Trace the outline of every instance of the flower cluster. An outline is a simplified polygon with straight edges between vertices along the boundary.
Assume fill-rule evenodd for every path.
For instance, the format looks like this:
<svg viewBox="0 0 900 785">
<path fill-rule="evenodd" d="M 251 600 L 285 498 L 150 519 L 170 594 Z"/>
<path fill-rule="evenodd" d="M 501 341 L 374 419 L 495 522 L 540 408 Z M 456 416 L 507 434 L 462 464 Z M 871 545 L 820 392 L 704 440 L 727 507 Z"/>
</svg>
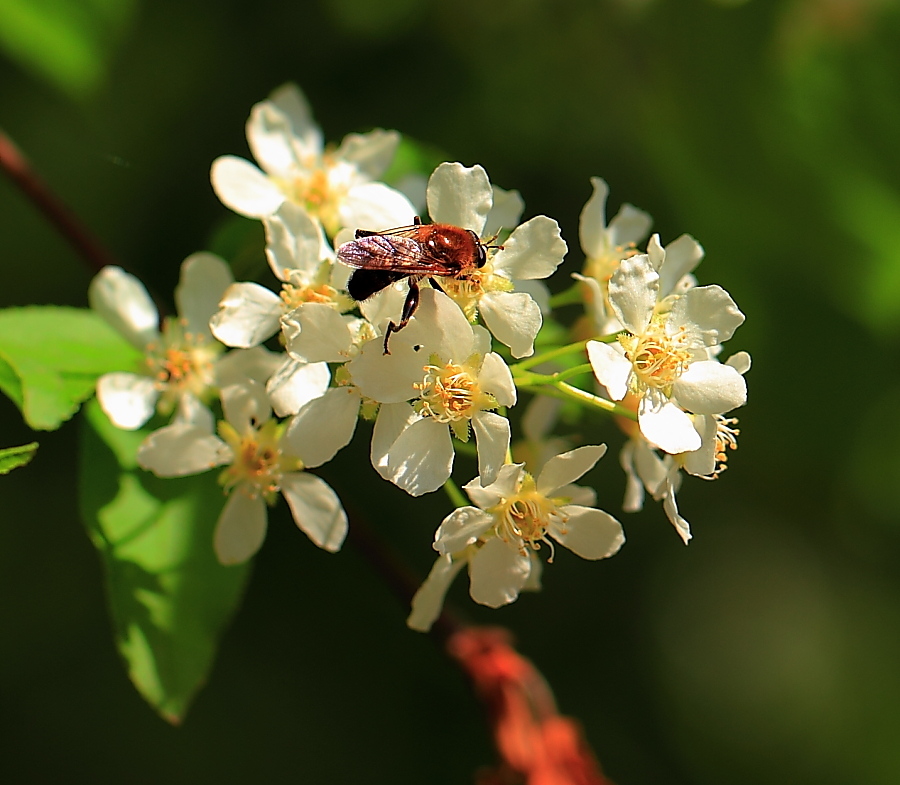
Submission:
<svg viewBox="0 0 900 785">
<path fill-rule="evenodd" d="M 721 363 L 721 349 L 744 318 L 729 295 L 718 286 L 698 286 L 693 274 L 704 250 L 687 234 L 664 247 L 656 234 L 640 249 L 652 225 L 647 214 L 627 204 L 606 224 L 607 185 L 597 177 L 581 218 L 580 237 L 586 260 L 574 286 L 552 297 L 543 281 L 555 273 L 569 250 L 556 221 L 542 214 L 521 222 L 524 204 L 518 193 L 495 187 L 482 167 L 442 162 L 429 176 L 425 193 L 427 215 L 418 215 L 409 197 L 381 181 L 401 138 L 384 130 L 348 135 L 336 149 L 325 145 L 301 91 L 289 84 L 253 108 L 246 131 L 255 162 L 228 155 L 214 161 L 210 178 L 221 201 L 237 213 L 262 221 L 276 291 L 256 282 L 235 282 L 225 261 L 201 252 L 186 259 L 175 295 L 179 316 L 163 320 L 140 282 L 118 268 L 105 268 L 90 285 L 90 304 L 144 354 L 142 368 L 101 377 L 97 391 L 101 406 L 116 426 L 137 430 L 157 415 L 170 419 L 148 434 L 137 453 L 140 466 L 164 478 L 217 469 L 226 498 L 214 536 L 214 551 L 225 565 L 253 557 L 266 535 L 267 507 L 283 495 L 299 528 L 320 548 L 338 551 L 348 530 L 347 518 L 336 493 L 311 470 L 323 466 L 354 439 L 360 418 L 374 422 L 368 456 L 377 474 L 415 497 L 444 488 L 455 507 L 435 531 L 436 563 L 414 600 L 409 626 L 426 631 L 437 617 L 452 579 L 467 566 L 472 599 L 493 608 L 514 601 L 522 590 L 539 588 L 543 551 L 551 563 L 556 544 L 592 561 L 615 555 L 625 540 L 620 522 L 596 506 L 596 490 L 573 483 L 593 469 L 608 448 L 557 433 L 558 398 L 617 416 L 628 434 L 619 457 L 626 474 L 625 511 L 640 509 L 645 492 L 659 502 L 686 542 L 691 530 L 674 503 L 682 472 L 715 479 L 739 433 L 728 413 L 745 402 L 749 357 L 742 352 Z M 454 466 L 469 466 L 474 457 L 478 475 L 464 485 L 469 505 L 453 479 Z M 509 417 L 525 393 L 532 399 L 521 421 L 521 443 Z M 557 309 L 580 304 L 584 318 L 562 320 Z"/>
</svg>

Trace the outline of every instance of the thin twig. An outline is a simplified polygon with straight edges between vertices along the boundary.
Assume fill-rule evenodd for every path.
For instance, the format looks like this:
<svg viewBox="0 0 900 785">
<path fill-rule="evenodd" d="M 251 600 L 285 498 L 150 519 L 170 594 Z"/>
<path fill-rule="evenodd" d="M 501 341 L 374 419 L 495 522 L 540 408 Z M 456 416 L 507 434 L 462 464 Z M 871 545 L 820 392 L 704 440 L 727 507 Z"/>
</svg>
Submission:
<svg viewBox="0 0 900 785">
<path fill-rule="evenodd" d="M 74 214 L 49 188 L 32 167 L 29 161 L 7 134 L 0 128 L 0 166 L 14 183 L 94 271 L 98 271 L 105 266 L 118 264 L 113 256 L 83 225 Z"/>
</svg>

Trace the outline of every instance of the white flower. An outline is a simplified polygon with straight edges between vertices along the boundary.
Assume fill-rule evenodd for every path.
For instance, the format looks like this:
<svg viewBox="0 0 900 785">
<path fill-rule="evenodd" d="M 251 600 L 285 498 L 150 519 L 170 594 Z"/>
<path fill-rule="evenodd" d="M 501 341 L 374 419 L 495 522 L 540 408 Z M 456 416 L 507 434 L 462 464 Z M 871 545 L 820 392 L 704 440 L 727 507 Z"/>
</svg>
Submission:
<svg viewBox="0 0 900 785">
<path fill-rule="evenodd" d="M 440 291 L 423 289 L 419 307 L 408 327 L 395 335 L 391 355 L 384 355 L 380 339 L 369 341 L 346 368 L 362 395 L 381 404 L 372 440 L 372 463 L 381 475 L 416 497 L 439 488 L 449 478 L 455 454 L 451 434 L 464 441 L 468 440 L 470 424 L 476 437 L 480 475 L 492 482 L 504 462 L 511 438 L 508 419 L 489 410 L 516 404 L 516 391 L 509 368 L 499 355 L 490 351 L 490 337 L 482 327 L 473 327 L 454 303 Z"/>
<path fill-rule="evenodd" d="M 333 280 L 334 255 L 317 224 L 295 204 L 284 203 L 275 215 L 263 219 L 267 237 L 266 254 L 271 270 L 283 286 L 278 294 L 259 284 L 250 282 L 232 284 L 224 293 L 219 308 L 210 321 L 210 328 L 214 336 L 228 346 L 246 348 L 258 345 L 272 336 L 282 327 L 285 316 L 310 303 L 326 306 L 338 313 L 349 310 L 353 304 L 349 297 L 341 292 Z"/>
<path fill-rule="evenodd" d="M 579 230 L 581 246 L 586 258 L 582 275 L 574 274 L 575 278 L 585 283 L 588 289 L 587 305 L 594 319 L 596 331 L 602 335 L 614 333 L 620 328 L 608 303 L 608 281 L 617 269 L 622 259 L 637 253 L 637 246 L 648 234 L 652 221 L 650 215 L 628 203 L 622 205 L 618 213 L 607 225 L 606 218 L 606 203 L 610 188 L 602 178 L 592 176 L 593 193 L 581 212 Z"/>
<path fill-rule="evenodd" d="M 719 415 L 695 415 L 691 419 L 700 436 L 701 444 L 698 450 L 660 457 L 638 429 L 634 429 L 620 454 L 620 463 L 626 474 L 626 492 L 622 507 L 627 513 L 642 510 L 645 489 L 656 501 L 661 501 L 667 517 L 686 545 L 692 537 L 689 523 L 679 512 L 675 496 L 682 482 L 682 471 L 708 479 L 716 479 L 725 469 L 729 451 L 736 449 L 739 432 L 735 427 L 737 420 Z M 745 352 L 738 352 L 725 363 L 743 375 L 750 368 L 750 356 Z"/>
<path fill-rule="evenodd" d="M 499 250 L 489 244 L 499 231 L 516 226 L 523 205 L 517 193 L 492 187 L 487 174 L 481 166 L 466 167 L 458 163 L 441 163 L 429 178 L 426 195 L 430 219 L 436 224 L 446 224 L 471 230 L 487 244 L 488 254 L 484 265 L 461 278 L 437 278 L 440 288 L 454 299 L 472 322 L 479 313 L 485 325 L 499 341 L 509 347 L 514 358 L 533 354 L 533 343 L 542 323 L 540 300 L 546 300 L 546 290 L 536 280 L 552 275 L 568 251 L 556 221 L 545 216 L 538 216 L 515 228 Z"/>
<path fill-rule="evenodd" d="M 554 457 L 548 461 L 536 479 L 526 472 L 522 464 L 507 464 L 502 467 L 495 482 L 482 487 L 480 477 L 467 484 L 465 490 L 475 505 L 459 508 L 445 518 L 436 533 L 434 547 L 441 554 L 427 579 L 414 598 L 412 612 L 407 622 L 414 629 L 426 631 L 439 614 L 445 593 L 454 576 L 465 563 L 469 569 L 471 598 L 480 604 L 497 607 L 513 602 L 534 577 L 541 564 L 536 555 L 542 544 L 547 544 L 553 557 L 553 540 L 586 559 L 596 560 L 614 555 L 624 542 L 624 534 L 618 521 L 606 512 L 593 508 L 593 490 L 571 484 L 595 465 L 605 452 L 605 445 L 581 447 Z"/>
<path fill-rule="evenodd" d="M 410 222 L 415 211 L 408 199 L 396 190 L 374 181 L 384 173 L 394 156 L 400 136 L 394 131 L 375 130 L 369 134 L 348 134 L 336 150 L 325 149 L 320 128 L 314 122 L 306 99 L 296 85 L 287 84 L 273 92 L 269 99 L 254 105 L 246 127 L 248 143 L 261 169 L 245 159 L 234 156 L 223 156 L 214 161 L 211 172 L 212 185 L 222 202 L 237 213 L 253 218 L 272 216 L 287 201 L 293 202 L 318 220 L 331 237 L 343 226 L 380 230 Z"/>
<path fill-rule="evenodd" d="M 98 380 L 97 393 L 100 406 L 118 428 L 133 430 L 143 426 L 157 410 L 164 415 L 171 414 L 183 397 L 188 396 L 201 400 L 207 398 L 215 382 L 215 363 L 223 348 L 211 335 L 208 324 L 222 294 L 233 280 L 228 265 L 210 253 L 195 253 L 183 262 L 175 297 L 180 317 L 165 320 L 160 331 L 158 310 L 143 285 L 133 276 L 118 267 L 105 267 L 92 281 L 89 288 L 90 306 L 145 355 L 140 373 L 117 372 L 106 374 Z"/>
<path fill-rule="evenodd" d="M 267 526 L 266 506 L 274 503 L 279 492 L 285 497 L 297 525 L 319 547 L 334 552 L 340 548 L 347 532 L 347 518 L 335 493 L 323 480 L 302 470 L 318 465 L 314 453 L 321 445 L 301 444 L 287 437 L 285 424 L 272 419 L 268 400 L 261 385 L 250 380 L 223 388 L 222 397 L 225 420 L 219 423 L 218 436 L 214 433 L 212 415 L 204 407 L 183 408 L 175 422 L 151 434 L 138 451 L 138 465 L 162 477 L 186 476 L 224 465 L 220 481 L 229 497 L 218 520 L 214 535 L 214 549 L 222 564 L 237 564 L 251 558 L 263 543 Z"/>
<path fill-rule="evenodd" d="M 746 402 L 746 383 L 738 371 L 713 359 L 720 343 L 729 338 L 744 319 L 731 297 L 718 286 L 693 287 L 673 301 L 669 312 L 659 312 L 660 276 L 646 254 L 624 259 L 609 283 L 610 302 L 616 317 L 629 333 L 620 335 L 618 345 L 590 341 L 587 345 L 588 355 L 597 379 L 607 390 L 614 401 L 622 400 L 629 391 L 639 398 L 638 421 L 641 431 L 649 441 L 669 453 L 692 451 L 700 448 L 700 436 L 685 411 L 697 414 L 722 414 Z"/>
</svg>

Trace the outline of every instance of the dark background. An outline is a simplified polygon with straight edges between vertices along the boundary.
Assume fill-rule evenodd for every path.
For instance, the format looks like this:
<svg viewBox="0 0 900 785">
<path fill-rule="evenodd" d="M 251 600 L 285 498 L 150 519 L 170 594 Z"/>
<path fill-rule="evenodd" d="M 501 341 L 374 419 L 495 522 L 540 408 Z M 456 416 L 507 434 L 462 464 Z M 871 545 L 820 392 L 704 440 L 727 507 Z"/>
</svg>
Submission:
<svg viewBox="0 0 900 785">
<path fill-rule="evenodd" d="M 589 564 L 563 551 L 545 571 L 544 591 L 494 613 L 470 603 L 462 578 L 451 595 L 474 621 L 507 625 L 552 683 L 563 712 L 578 717 L 609 775 L 620 784 L 894 783 L 900 780 L 900 597 L 898 522 L 900 395 L 900 18 L 891 4 L 867 0 L 796 0 L 781 2 L 506 0 L 329 0 L 313 2 L 4 0 L 0 5 L 0 121 L 57 191 L 125 264 L 159 292 L 171 292 L 182 260 L 233 219 L 208 186 L 209 163 L 221 153 L 247 154 L 243 126 L 252 104 L 289 79 L 302 85 L 329 140 L 376 126 L 394 128 L 434 147 L 443 158 L 484 165 L 495 183 L 522 191 L 528 215 L 557 217 L 571 249 L 565 272 L 579 270 L 578 215 L 596 174 L 611 185 L 610 216 L 624 200 L 649 210 L 665 243 L 688 231 L 707 248 L 699 279 L 726 287 L 749 317 L 728 348 L 754 354 L 739 450 L 719 482 L 686 481 L 678 500 L 696 535 L 685 549 L 657 505 L 623 519 L 629 542 L 613 560 Z M 78 519 L 75 492 L 78 421 L 40 438 L 40 453 L 30 466 L 0 479 L 0 778 L 9 783 L 465 783 L 494 756 L 480 708 L 459 672 L 427 638 L 404 628 L 405 613 L 358 552 L 320 553 L 277 510 L 242 608 L 225 636 L 216 667 L 182 728 L 166 726 L 132 689 L 111 640 L 99 563 Z M 90 272 L 6 180 L 0 182 L 1 304 L 84 304 Z M 421 577 L 431 564 L 430 541 L 448 506 L 440 494 L 418 501 L 378 480 L 367 461 L 366 431 L 322 473 L 352 507 L 361 508 Z M 613 452 L 589 476 L 603 507 L 617 515 L 624 483 Z M 42 21 L 37 55 L 23 41 L 17 7 L 63 19 L 61 33 Z M 3 447 L 32 439 L 12 404 L 2 401 Z M 619 441 L 613 428 L 587 437 Z"/>
</svg>

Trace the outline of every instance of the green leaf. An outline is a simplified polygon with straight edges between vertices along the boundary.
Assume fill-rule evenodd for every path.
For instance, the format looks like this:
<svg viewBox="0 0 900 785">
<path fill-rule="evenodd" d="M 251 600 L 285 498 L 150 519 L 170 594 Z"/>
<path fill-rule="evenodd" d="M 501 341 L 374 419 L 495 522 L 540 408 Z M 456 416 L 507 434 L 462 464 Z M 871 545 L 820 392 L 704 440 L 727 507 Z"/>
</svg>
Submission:
<svg viewBox="0 0 900 785">
<path fill-rule="evenodd" d="M 225 567 L 217 563 L 212 544 L 214 526 L 225 501 L 214 472 L 180 479 L 160 479 L 137 468 L 134 454 L 148 431 L 122 431 L 114 427 L 94 400 L 86 406 L 80 480 L 81 510 L 90 537 L 103 559 L 117 646 L 127 665 L 129 675 L 136 688 L 164 719 L 176 725 L 183 719 L 198 689 L 202 686 L 212 666 L 221 634 L 241 600 L 249 571 L 248 565 Z"/>
<path fill-rule="evenodd" d="M 116 40 L 124 31 L 133 15 L 134 0 L 6 0 L 0 0 L 0 45 L 7 55 L 71 95 L 81 95 L 95 88 L 103 80 Z"/>
<path fill-rule="evenodd" d="M 141 354 L 92 311 L 67 307 L 35 306 L 0 311 L 0 388 L 19 406 L 28 425 L 36 430 L 54 430 L 77 411 L 81 403 L 93 394 L 97 378 L 108 371 L 136 369 Z"/>
<path fill-rule="evenodd" d="M 37 441 L 22 446 L 0 449 L 0 474 L 7 474 L 12 470 L 30 462 L 36 452 L 38 445 Z"/>
</svg>

